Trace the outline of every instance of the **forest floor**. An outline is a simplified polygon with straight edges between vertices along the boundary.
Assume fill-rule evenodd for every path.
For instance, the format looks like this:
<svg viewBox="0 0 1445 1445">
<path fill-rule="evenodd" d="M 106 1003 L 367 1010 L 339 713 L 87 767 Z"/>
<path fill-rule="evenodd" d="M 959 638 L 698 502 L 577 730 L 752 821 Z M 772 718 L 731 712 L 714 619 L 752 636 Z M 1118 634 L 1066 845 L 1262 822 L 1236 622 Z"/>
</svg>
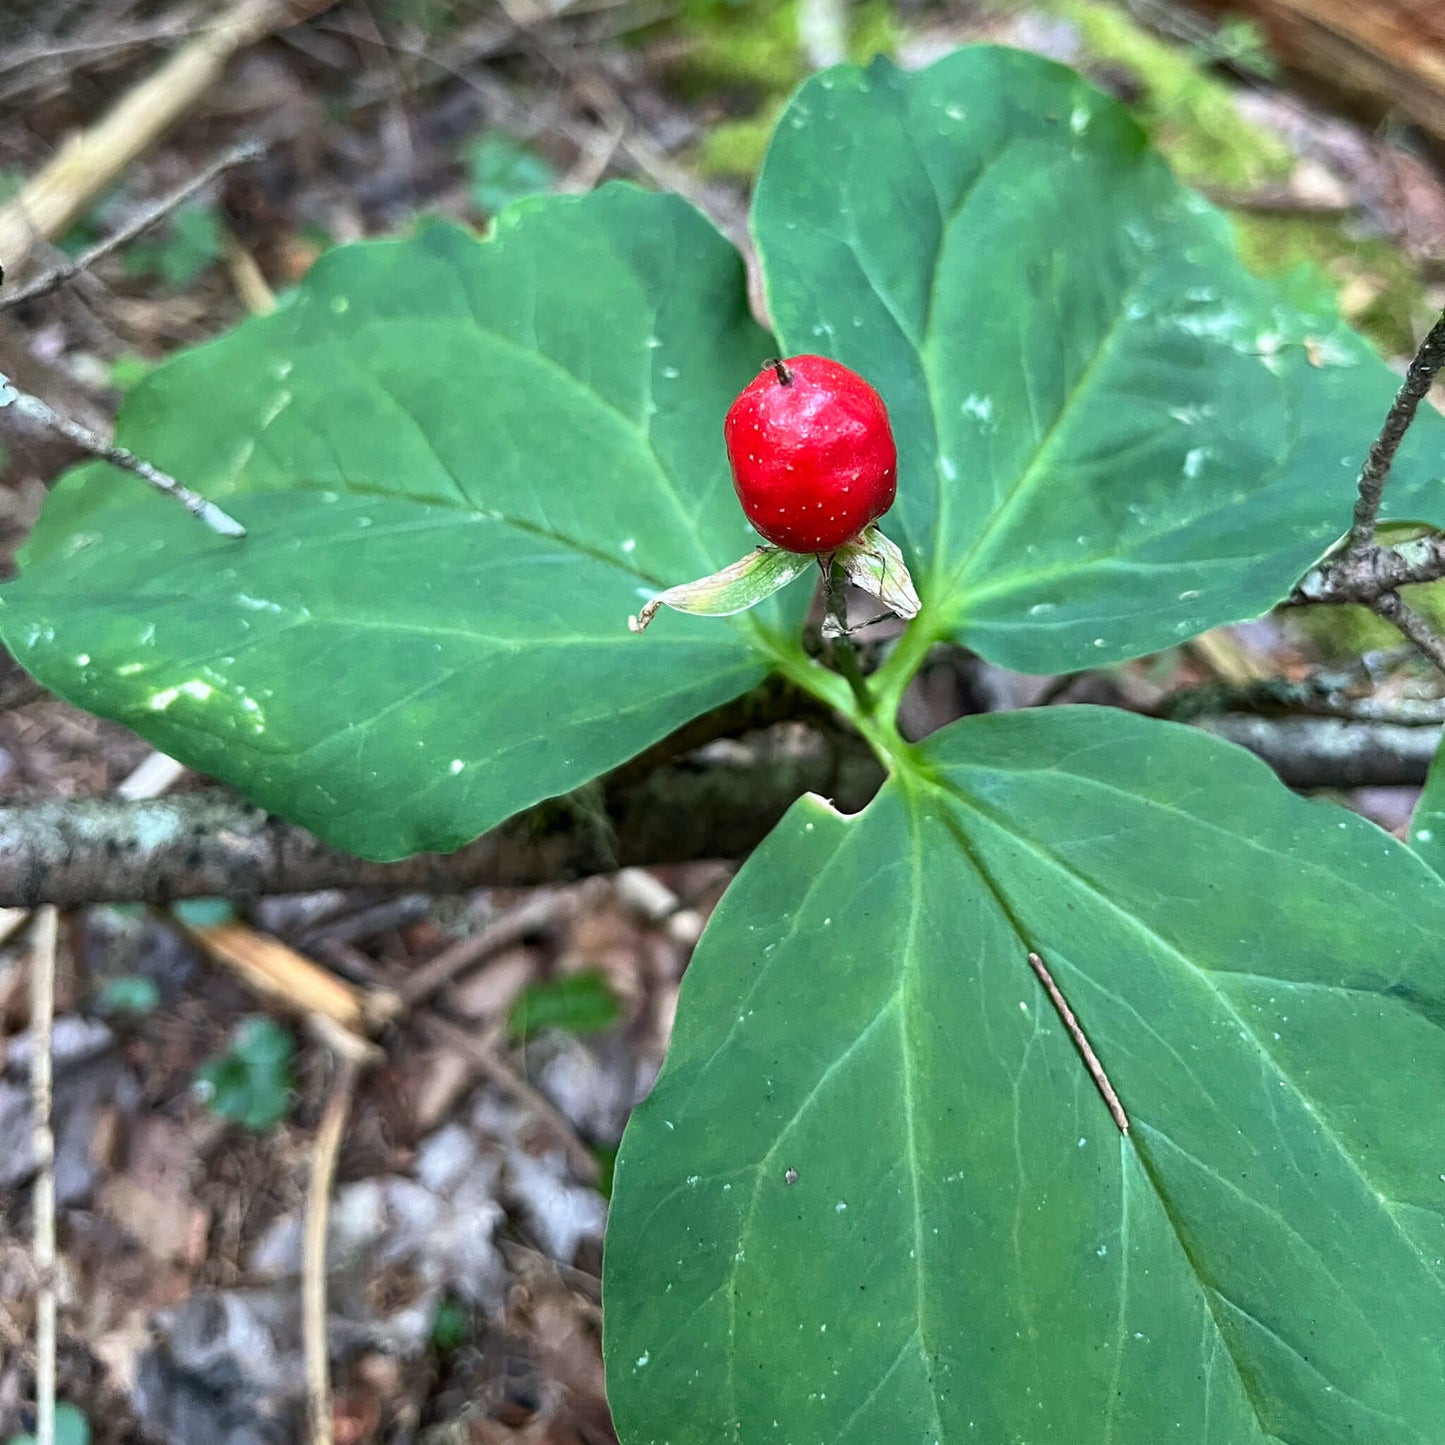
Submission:
<svg viewBox="0 0 1445 1445">
<path fill-rule="evenodd" d="M 59 1299 L 62 1440 L 239 1445 L 306 1438 L 301 1239 L 322 1136 L 345 1120 L 330 1191 L 330 1333 L 334 1440 L 600 1445 L 613 1439 L 603 1388 L 599 1275 L 610 1163 L 629 1111 L 657 1074 L 690 949 L 732 872 L 724 863 L 628 872 L 567 887 L 434 898 L 343 889 L 245 906 L 79 907 L 60 917 L 53 1041 L 59 1261 L 46 1282 L 34 1261 L 28 983 L 36 946 L 24 914 L 0 919 L 0 1443 L 33 1429 L 35 1303 L 47 1281 Z M 241 140 L 266 148 L 61 290 L 0 315 L 0 372 L 103 431 L 127 392 L 159 360 L 267 310 L 328 246 L 406 229 L 420 215 L 446 215 L 479 227 L 517 194 L 585 190 L 614 175 L 685 193 L 743 247 L 749 181 L 781 97 L 815 65 L 881 47 L 914 66 L 974 39 L 1002 39 L 1078 65 L 1137 109 L 1179 172 L 1233 210 L 1246 258 L 1265 271 L 1312 262 L 1333 280 L 1344 313 L 1401 363 L 1445 300 L 1445 176 L 1405 125 L 1358 123 L 1279 77 L 1257 36 L 1214 33 L 1165 8 L 1154 31 L 1102 3 L 811 5 L 801 34 L 794 6 L 633 0 L 518 0 L 492 4 L 312 0 L 313 18 L 248 44 L 175 126 L 116 174 L 39 263 L 82 251 Z M 221 7 L 156 0 L 71 0 L 0 17 L 0 203 L 46 165 L 68 133 L 101 117 Z M 1273 618 L 1083 680 L 1021 679 L 984 666 L 931 676 L 911 702 L 919 732 L 972 707 L 1016 705 L 1051 689 L 1148 708 L 1177 688 L 1296 680 L 1364 650 L 1390 696 L 1428 699 L 1436 687 L 1377 624 L 1336 618 L 1328 632 Z M 202 779 L 160 769 L 143 740 L 36 690 L 8 659 L 0 664 L 0 801 L 196 788 Z M 235 954 L 273 948 L 282 968 L 319 966 L 368 997 L 390 997 L 422 965 L 471 939 L 453 977 L 397 1015 L 359 1071 L 339 1063 L 335 1035 L 301 1022 L 244 982 Z M 0 454 L 0 559 L 7 568 L 70 450 L 39 438 Z M 1399 832 L 1417 792 L 1409 786 L 1341 791 L 1339 798 Z"/>
</svg>

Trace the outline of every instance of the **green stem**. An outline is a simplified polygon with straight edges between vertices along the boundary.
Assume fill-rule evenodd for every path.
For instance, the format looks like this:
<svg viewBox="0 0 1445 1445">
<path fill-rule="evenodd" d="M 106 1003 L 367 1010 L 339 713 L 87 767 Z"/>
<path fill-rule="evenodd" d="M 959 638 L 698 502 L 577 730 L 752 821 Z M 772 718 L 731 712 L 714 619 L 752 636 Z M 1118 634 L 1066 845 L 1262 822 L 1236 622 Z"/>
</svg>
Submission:
<svg viewBox="0 0 1445 1445">
<path fill-rule="evenodd" d="M 870 718 L 876 710 L 876 701 L 863 675 L 856 650 L 848 633 L 843 570 L 832 555 L 818 559 L 823 573 L 825 594 L 825 613 L 822 629 L 823 640 L 831 645 L 831 658 L 849 685 L 862 715 Z"/>
<path fill-rule="evenodd" d="M 937 618 L 925 607 L 924 611 L 910 621 L 891 654 L 871 679 L 877 692 L 881 710 L 890 716 L 896 715 L 903 694 L 933 645 L 943 635 L 937 625 Z"/>
</svg>

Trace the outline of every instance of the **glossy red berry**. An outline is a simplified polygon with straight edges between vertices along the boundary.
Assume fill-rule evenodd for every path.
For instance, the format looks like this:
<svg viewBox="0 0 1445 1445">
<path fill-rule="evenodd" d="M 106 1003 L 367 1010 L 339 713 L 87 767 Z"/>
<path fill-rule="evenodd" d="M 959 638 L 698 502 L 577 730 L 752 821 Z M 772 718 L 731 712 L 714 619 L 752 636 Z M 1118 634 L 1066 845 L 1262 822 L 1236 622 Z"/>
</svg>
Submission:
<svg viewBox="0 0 1445 1445">
<path fill-rule="evenodd" d="M 896 494 L 897 452 L 887 412 L 881 396 L 854 371 L 822 356 L 802 355 L 771 364 L 739 395 L 725 418 L 724 435 L 737 495 L 748 520 L 766 540 L 785 550 L 800 553 L 829 553 L 846 544 L 891 507 Z"/>
</svg>

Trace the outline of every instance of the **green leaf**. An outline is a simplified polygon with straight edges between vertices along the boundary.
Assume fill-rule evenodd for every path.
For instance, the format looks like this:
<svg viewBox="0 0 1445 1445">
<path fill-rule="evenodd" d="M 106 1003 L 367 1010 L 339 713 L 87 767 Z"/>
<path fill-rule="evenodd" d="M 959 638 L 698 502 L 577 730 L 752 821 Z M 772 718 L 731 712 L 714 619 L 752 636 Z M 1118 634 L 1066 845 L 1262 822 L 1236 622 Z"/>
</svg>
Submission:
<svg viewBox="0 0 1445 1445">
<path fill-rule="evenodd" d="M 732 494 L 720 430 L 727 407 L 773 345 L 749 317 L 741 258 L 698 213 L 680 200 L 612 185 L 588 197 L 527 201 L 505 214 L 485 243 L 457 228 L 434 225 L 412 240 L 343 247 L 320 259 L 289 306 L 162 366 L 127 398 L 118 440 L 225 505 L 250 531 L 244 542 L 214 538 L 177 507 L 107 467 L 88 466 L 62 480 L 22 558 L 20 580 L 0 591 L 0 633 L 24 666 L 66 699 L 131 726 L 163 750 L 357 854 L 381 858 L 457 847 L 521 808 L 580 786 L 689 720 L 756 685 L 809 601 L 800 588 L 729 623 L 675 617 L 643 642 L 627 632 L 627 616 L 668 585 L 711 572 L 756 542 Z"/>
<path fill-rule="evenodd" d="M 90 1445 L 92 1434 L 90 1425 L 84 1414 L 75 1406 L 67 1402 L 60 1402 L 55 1405 L 54 1420 L 54 1435 L 55 1445 Z M 11 1435 L 6 1445 L 35 1445 L 35 1436 L 29 1434 Z"/>
<path fill-rule="evenodd" d="M 171 905 L 171 913 L 190 929 L 201 929 L 215 927 L 234 922 L 237 917 L 237 908 L 231 900 L 223 898 L 196 898 L 178 900 Z"/>
<path fill-rule="evenodd" d="M 508 1016 L 508 1031 L 514 1039 L 529 1038 L 544 1029 L 553 1028 L 576 1033 L 598 1032 L 611 1027 L 621 1015 L 620 1003 L 601 969 L 589 969 L 552 980 L 531 984 L 519 995 Z"/>
<path fill-rule="evenodd" d="M 99 992 L 96 1006 L 104 1014 L 129 1014 L 143 1016 L 151 1013 L 159 1006 L 161 999 L 160 989 L 155 979 L 142 975 L 122 975 L 107 980 Z"/>
<path fill-rule="evenodd" d="M 179 209 L 168 219 L 163 239 L 153 242 L 134 242 L 124 253 L 127 272 L 133 275 L 157 275 L 172 289 L 182 289 L 197 280 L 207 268 L 225 254 L 220 220 L 213 205 L 193 204 Z"/>
<path fill-rule="evenodd" d="M 1445 764 L 1439 751 L 1437 751 L 1410 822 L 1409 835 L 1410 847 L 1438 874 L 1445 878 Z"/>
<path fill-rule="evenodd" d="M 801 801 L 742 871 L 715 914 L 685 979 L 671 1051 L 654 1093 L 633 1115 L 618 1164 L 606 1261 L 609 1396 L 623 1443 L 1068 1441 L 1068 1445 L 1428 1444 L 1445 1418 L 1445 1209 L 1439 1128 L 1445 1087 L 1445 887 L 1403 847 L 1360 818 L 1294 797 L 1247 754 L 1186 728 L 1092 708 L 972 717 L 934 736 L 861 815 L 844 820 L 815 798 Z M 1026 957 L 1043 957 L 1129 1113 L 1122 1136 Z"/>
<path fill-rule="evenodd" d="M 887 400 L 900 452 L 898 503 L 882 525 L 901 542 L 925 605 L 923 625 L 1021 671 L 1064 671 L 1116 661 L 1269 608 L 1348 523 L 1354 478 L 1396 384 L 1364 342 L 1339 323 L 1323 289 L 1258 281 L 1239 266 L 1225 217 L 1174 180 L 1124 109 L 1066 69 L 1027 54 L 978 46 L 906 75 L 885 61 L 829 71 L 807 83 L 784 115 L 760 178 L 753 217 L 772 316 L 786 353 L 820 351 L 862 372 Z M 1439 516 L 1445 418 L 1421 415 L 1386 499 L 1393 515 Z"/>
<path fill-rule="evenodd" d="M 472 1332 L 472 1319 L 466 1307 L 454 1296 L 446 1295 L 437 1303 L 428 1334 L 428 1345 L 442 1355 L 453 1353 L 463 1345 Z"/>
<path fill-rule="evenodd" d="M 197 1088 L 212 1111 L 253 1131 L 264 1131 L 285 1116 L 296 1081 L 291 1066 L 295 1048 L 289 1031 L 262 1015 L 245 1019 L 237 1028 L 227 1051 L 203 1063 L 196 1071 Z"/>
<path fill-rule="evenodd" d="M 557 173 L 548 161 L 510 137 L 496 132 L 487 132 L 473 142 L 467 153 L 471 197 L 478 209 L 488 216 L 494 216 L 518 199 L 552 189 L 557 183 Z"/>
</svg>

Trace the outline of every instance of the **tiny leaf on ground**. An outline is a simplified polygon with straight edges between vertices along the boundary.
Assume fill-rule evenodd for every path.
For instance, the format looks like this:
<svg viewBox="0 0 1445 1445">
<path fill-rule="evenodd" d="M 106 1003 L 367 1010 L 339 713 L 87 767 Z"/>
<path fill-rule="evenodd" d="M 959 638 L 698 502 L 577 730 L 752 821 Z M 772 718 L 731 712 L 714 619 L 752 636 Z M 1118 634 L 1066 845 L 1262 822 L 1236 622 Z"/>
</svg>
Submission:
<svg viewBox="0 0 1445 1445">
<path fill-rule="evenodd" d="M 237 1028 L 227 1051 L 203 1063 L 196 1072 L 197 1087 L 210 1110 L 253 1131 L 263 1131 L 278 1122 L 286 1113 L 295 1084 L 292 1064 L 295 1048 L 291 1033 L 263 1015 L 245 1019 Z"/>
<path fill-rule="evenodd" d="M 515 1039 L 527 1038 L 544 1029 L 553 1028 L 575 1033 L 598 1032 L 611 1027 L 621 1015 L 620 1002 L 600 969 L 589 969 L 574 974 L 529 985 L 518 997 L 508 1016 L 508 1030 Z"/>
<path fill-rule="evenodd" d="M 125 975 L 108 979 L 98 993 L 97 1006 L 102 1013 L 144 1015 L 151 1013 L 158 1007 L 161 998 L 159 986 L 153 978 L 141 975 Z"/>
<path fill-rule="evenodd" d="M 516 200 L 552 189 L 557 181 L 556 171 L 546 159 L 505 134 L 490 130 L 475 140 L 466 151 L 471 196 L 478 209 L 487 216 L 495 216 Z"/>
<path fill-rule="evenodd" d="M 224 254 L 223 237 L 220 221 L 214 206 L 209 204 L 191 204 L 178 209 L 168 218 L 160 239 L 134 241 L 123 253 L 127 270 L 134 275 L 157 275 L 172 289 L 182 289 L 198 279 L 206 269 Z"/>
</svg>

